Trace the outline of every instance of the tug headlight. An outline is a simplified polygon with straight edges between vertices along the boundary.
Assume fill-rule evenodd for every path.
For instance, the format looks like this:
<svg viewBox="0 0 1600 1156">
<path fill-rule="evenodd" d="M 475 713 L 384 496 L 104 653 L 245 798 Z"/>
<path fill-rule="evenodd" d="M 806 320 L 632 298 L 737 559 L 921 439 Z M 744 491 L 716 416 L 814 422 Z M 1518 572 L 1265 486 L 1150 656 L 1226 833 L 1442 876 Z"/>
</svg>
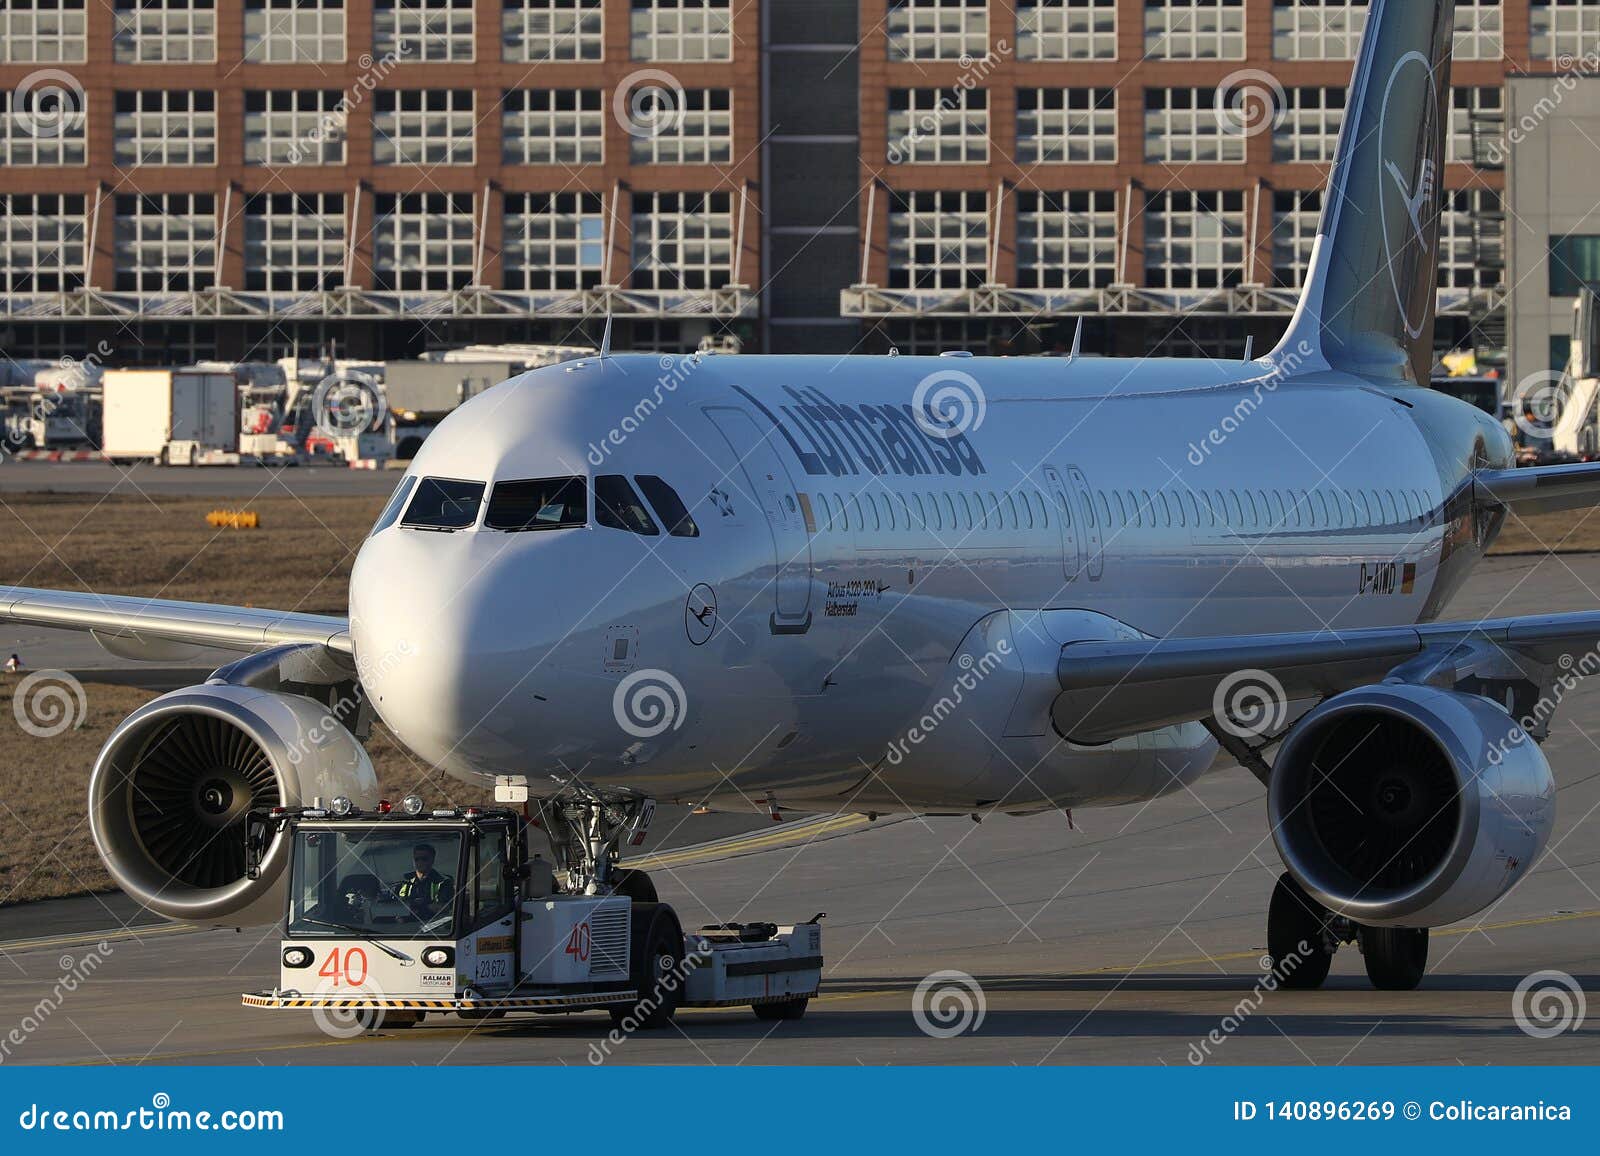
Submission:
<svg viewBox="0 0 1600 1156">
<path fill-rule="evenodd" d="M 343 795 L 335 797 L 332 801 L 331 809 L 334 816 L 341 818 L 348 816 L 354 808 L 351 799 Z"/>
<path fill-rule="evenodd" d="M 405 814 L 412 816 L 420 815 L 424 808 L 424 801 L 420 796 L 413 794 L 405 797 L 402 803 L 402 808 Z"/>
<path fill-rule="evenodd" d="M 453 966 L 455 957 L 454 948 L 439 946 L 426 948 L 422 953 L 421 958 L 424 965 L 431 968 L 443 968 Z"/>
<path fill-rule="evenodd" d="M 300 946 L 292 946 L 284 949 L 282 957 L 284 966 L 288 968 L 297 969 L 309 967 L 314 960 L 314 954 L 310 949 Z"/>
</svg>

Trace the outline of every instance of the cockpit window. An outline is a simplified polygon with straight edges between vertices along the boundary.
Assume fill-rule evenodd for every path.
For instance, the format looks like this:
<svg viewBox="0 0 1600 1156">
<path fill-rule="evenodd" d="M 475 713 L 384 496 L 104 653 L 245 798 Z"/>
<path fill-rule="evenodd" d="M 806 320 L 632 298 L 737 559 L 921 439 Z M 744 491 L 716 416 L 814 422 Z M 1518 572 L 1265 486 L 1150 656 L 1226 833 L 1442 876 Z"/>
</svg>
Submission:
<svg viewBox="0 0 1600 1156">
<path fill-rule="evenodd" d="M 398 518 L 417 480 L 416 475 L 408 475 L 402 479 L 369 534 L 375 534 L 390 527 Z"/>
<path fill-rule="evenodd" d="M 620 475 L 604 475 L 595 478 L 596 510 L 596 521 L 600 525 L 648 536 L 658 536 L 659 530 L 650 514 L 626 478 Z"/>
<path fill-rule="evenodd" d="M 585 479 L 578 477 L 552 478 L 496 482 L 491 494 L 485 523 L 488 528 L 509 532 L 525 532 L 587 526 L 587 493 Z"/>
<path fill-rule="evenodd" d="M 401 522 L 401 526 L 432 530 L 450 531 L 471 526 L 475 523 L 486 485 L 481 482 L 434 478 L 422 478 Z"/>
<path fill-rule="evenodd" d="M 670 535 L 682 537 L 699 537 L 698 527 L 688 509 L 671 486 L 658 476 L 650 475 L 636 475 L 635 480 L 649 503 L 666 526 Z"/>
</svg>

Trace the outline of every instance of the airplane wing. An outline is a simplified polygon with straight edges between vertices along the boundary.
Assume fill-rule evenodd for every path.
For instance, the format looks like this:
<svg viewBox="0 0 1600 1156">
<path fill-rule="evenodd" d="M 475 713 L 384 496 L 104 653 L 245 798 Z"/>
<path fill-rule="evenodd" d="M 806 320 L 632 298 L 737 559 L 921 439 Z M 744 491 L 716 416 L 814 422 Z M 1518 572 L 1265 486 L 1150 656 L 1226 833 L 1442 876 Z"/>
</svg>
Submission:
<svg viewBox="0 0 1600 1156">
<path fill-rule="evenodd" d="M 1122 641 L 1084 641 L 1064 645 L 1057 668 L 1061 691 L 1051 708 L 1056 731 L 1073 741 L 1094 744 L 1175 724 L 1214 717 L 1240 679 L 1247 679 L 1285 704 L 1332 694 L 1385 679 L 1452 687 L 1477 677 L 1486 684 L 1543 693 L 1551 671 L 1576 669 L 1585 674 L 1600 670 L 1600 611 L 1338 631 Z"/>
<path fill-rule="evenodd" d="M 0 620 L 60 629 L 90 631 L 107 651 L 125 658 L 160 661 L 180 658 L 184 647 L 212 647 L 249 653 L 288 643 L 315 643 L 343 656 L 354 653 L 346 618 L 182 601 L 0 586 Z"/>
<path fill-rule="evenodd" d="M 1485 503 L 1505 506 L 1520 514 L 1534 514 L 1600 506 L 1600 463 L 1578 463 L 1565 465 L 1498 470 L 1483 469 L 1475 472 L 1474 483 L 1479 498 Z"/>
</svg>

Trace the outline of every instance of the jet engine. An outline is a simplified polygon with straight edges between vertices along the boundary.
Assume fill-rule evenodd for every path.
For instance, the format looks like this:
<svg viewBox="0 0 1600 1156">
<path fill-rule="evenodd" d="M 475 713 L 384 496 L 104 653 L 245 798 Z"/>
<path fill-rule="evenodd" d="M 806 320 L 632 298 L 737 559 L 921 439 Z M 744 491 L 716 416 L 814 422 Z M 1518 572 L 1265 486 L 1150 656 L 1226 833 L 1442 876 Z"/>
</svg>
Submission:
<svg viewBox="0 0 1600 1156">
<path fill-rule="evenodd" d="M 364 748 L 325 706 L 303 696 L 215 682 L 169 693 L 139 708 L 113 731 L 97 759 L 89 784 L 89 822 L 97 850 L 114 880 L 142 905 L 168 918 L 240 926 L 273 922 L 282 916 L 282 878 L 289 850 L 279 841 L 267 849 L 257 879 L 246 876 L 244 815 L 254 807 L 306 805 L 344 795 L 359 807 L 377 803 L 377 778 Z"/>
<path fill-rule="evenodd" d="M 1527 872 L 1548 840 L 1555 818 L 1555 781 L 1540 748 L 1499 705 L 1483 697 L 1428 686 L 1389 683 L 1356 689 L 1329 699 L 1299 721 L 1283 743 L 1272 770 L 1268 813 L 1276 846 L 1289 873 L 1317 900 L 1358 925 L 1431 928 L 1469 917 L 1501 897 Z"/>
</svg>

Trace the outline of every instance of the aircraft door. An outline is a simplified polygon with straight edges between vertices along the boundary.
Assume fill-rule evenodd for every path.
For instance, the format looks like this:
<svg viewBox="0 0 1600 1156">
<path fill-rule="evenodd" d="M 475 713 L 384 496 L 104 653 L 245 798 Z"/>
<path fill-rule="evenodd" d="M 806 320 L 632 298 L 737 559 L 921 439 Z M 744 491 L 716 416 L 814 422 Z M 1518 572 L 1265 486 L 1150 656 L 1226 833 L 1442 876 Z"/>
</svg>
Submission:
<svg viewBox="0 0 1600 1156">
<path fill-rule="evenodd" d="M 1082 573 L 1084 567 L 1083 544 L 1060 473 L 1053 467 L 1045 466 L 1042 471 L 1051 492 L 1057 512 L 1057 520 L 1061 528 L 1065 577 L 1070 583 Z"/>
<path fill-rule="evenodd" d="M 810 535 L 800 498 L 785 465 L 773 443 L 777 431 L 761 429 L 744 409 L 718 406 L 704 409 L 731 449 L 740 469 L 729 473 L 729 485 L 764 512 L 771 535 L 775 561 L 774 581 L 776 610 L 771 621 L 776 633 L 803 633 L 810 626 L 811 568 L 812 563 Z"/>
<path fill-rule="evenodd" d="M 1083 471 L 1075 466 L 1068 466 L 1068 472 L 1077 501 L 1078 520 L 1083 547 L 1087 555 L 1088 576 L 1091 581 L 1100 581 L 1104 571 L 1104 546 L 1101 527 L 1095 508 L 1092 493 Z"/>
</svg>

